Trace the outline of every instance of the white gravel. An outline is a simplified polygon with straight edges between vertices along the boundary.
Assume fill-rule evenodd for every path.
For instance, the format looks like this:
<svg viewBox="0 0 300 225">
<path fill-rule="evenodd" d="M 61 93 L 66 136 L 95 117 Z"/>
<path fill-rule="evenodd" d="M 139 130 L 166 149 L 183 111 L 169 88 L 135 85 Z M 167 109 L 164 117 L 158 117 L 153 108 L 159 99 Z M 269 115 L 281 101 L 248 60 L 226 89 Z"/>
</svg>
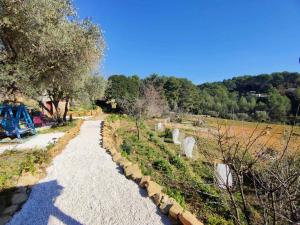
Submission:
<svg viewBox="0 0 300 225">
<path fill-rule="evenodd" d="M 54 132 L 56 133 L 52 133 L 40 134 L 36 135 L 30 138 L 23 143 L 12 144 L 8 144 L 0 147 L 0 154 L 7 150 L 18 150 L 33 149 L 37 148 L 39 149 L 43 149 L 47 147 L 49 145 L 57 142 L 59 138 L 63 136 L 65 134 L 62 132 Z"/>
<path fill-rule="evenodd" d="M 140 225 L 147 224 L 151 225 L 162 224 L 169 224 L 168 219 L 160 214 L 157 208 L 151 199 L 145 197 L 145 191 L 141 189 L 132 181 L 127 179 L 120 173 L 118 168 L 109 155 L 104 150 L 99 147 L 99 131 L 100 121 L 85 121 L 78 136 L 72 140 L 70 142 L 62 153 L 54 159 L 53 165 L 48 168 L 46 177 L 37 184 L 33 189 L 29 199 L 25 204 L 20 212 L 16 214 L 8 225 L 33 225 L 56 224 L 78 225 L 80 224 L 107 225 L 111 224 L 122 225 Z"/>
</svg>

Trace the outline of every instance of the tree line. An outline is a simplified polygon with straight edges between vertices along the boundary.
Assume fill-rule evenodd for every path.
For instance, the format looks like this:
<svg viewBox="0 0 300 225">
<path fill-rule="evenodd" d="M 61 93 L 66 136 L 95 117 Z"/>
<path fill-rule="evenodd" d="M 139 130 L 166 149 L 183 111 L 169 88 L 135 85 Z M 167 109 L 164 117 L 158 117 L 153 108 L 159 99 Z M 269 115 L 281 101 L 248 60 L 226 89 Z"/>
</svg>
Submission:
<svg viewBox="0 0 300 225">
<path fill-rule="evenodd" d="M 210 116 L 251 121 L 261 121 L 284 122 L 289 123 L 295 120 L 295 116 L 298 114 L 300 101 L 300 73 L 281 72 L 281 73 L 264 74 L 255 76 L 241 76 L 219 82 L 206 83 L 199 85 L 193 84 L 190 80 L 183 78 L 171 77 L 154 74 L 142 80 L 137 76 L 114 75 L 108 78 L 109 85 L 106 91 L 105 96 L 107 100 L 114 99 L 118 105 L 118 109 L 126 113 L 128 106 L 133 104 L 136 99 L 143 95 L 143 91 L 144 87 L 153 87 L 161 98 L 160 101 L 165 104 L 164 111 L 167 109 L 170 111 L 197 114 L 204 114 Z"/>
<path fill-rule="evenodd" d="M 97 75 L 97 70 L 99 63 L 103 56 L 104 48 L 104 42 L 102 32 L 98 25 L 94 24 L 89 19 L 79 20 L 75 9 L 70 0 L 49 0 L 45 1 L 35 0 L 0 0 L 0 93 L 3 99 L 13 99 L 17 95 L 27 96 L 39 102 L 40 106 L 47 110 L 40 98 L 44 96 L 51 100 L 55 109 L 55 117 L 59 123 L 62 121 L 61 114 L 58 108 L 60 101 L 66 101 L 66 109 L 63 115 L 63 120 L 66 120 L 66 115 L 68 111 L 68 101 L 87 95 L 92 102 L 96 98 L 100 98 L 103 93 L 106 81 L 101 77 Z M 94 89 L 95 93 L 90 94 L 90 88 Z"/>
</svg>

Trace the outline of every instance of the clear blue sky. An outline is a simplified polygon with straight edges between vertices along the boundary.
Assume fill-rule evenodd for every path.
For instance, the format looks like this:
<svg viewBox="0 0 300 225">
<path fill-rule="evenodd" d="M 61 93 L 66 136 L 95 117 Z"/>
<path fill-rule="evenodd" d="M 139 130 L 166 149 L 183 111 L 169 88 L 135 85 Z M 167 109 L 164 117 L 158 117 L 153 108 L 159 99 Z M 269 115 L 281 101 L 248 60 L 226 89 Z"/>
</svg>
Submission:
<svg viewBox="0 0 300 225">
<path fill-rule="evenodd" d="M 106 55 L 102 67 L 102 73 L 106 76 L 114 74 L 122 74 L 129 75 L 136 74 L 144 77 L 153 73 L 158 73 L 162 75 L 174 75 L 180 77 L 186 77 L 196 83 L 221 80 L 234 76 L 247 74 L 251 75 L 281 71 L 288 71 L 295 72 L 300 71 L 298 60 L 300 56 L 300 0 L 294 0 L 149 0 L 73 0 L 81 19 L 89 17 L 103 29 L 107 46 Z"/>
</svg>

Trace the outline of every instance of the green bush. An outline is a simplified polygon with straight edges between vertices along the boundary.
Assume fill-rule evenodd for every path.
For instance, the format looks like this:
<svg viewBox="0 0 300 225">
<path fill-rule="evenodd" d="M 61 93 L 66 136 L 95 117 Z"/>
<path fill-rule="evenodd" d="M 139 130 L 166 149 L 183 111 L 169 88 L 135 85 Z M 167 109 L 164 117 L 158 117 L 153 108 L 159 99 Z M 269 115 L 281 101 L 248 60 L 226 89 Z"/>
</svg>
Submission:
<svg viewBox="0 0 300 225">
<path fill-rule="evenodd" d="M 173 165 L 178 169 L 185 169 L 185 165 L 181 158 L 177 156 L 174 156 L 170 158 L 169 161 L 172 165 Z"/>
<path fill-rule="evenodd" d="M 168 128 L 166 128 L 164 133 L 164 137 L 165 139 L 168 138 L 172 139 L 172 130 Z"/>
<path fill-rule="evenodd" d="M 176 189 L 172 188 L 167 188 L 166 191 L 167 195 L 168 195 L 173 198 L 184 208 L 186 207 L 185 199 L 183 193 L 180 191 Z"/>
<path fill-rule="evenodd" d="M 154 169 L 158 170 L 168 173 L 166 174 L 170 174 L 172 171 L 170 164 L 165 160 L 164 159 L 160 159 L 155 161 L 152 163 L 153 168 L 156 168 Z"/>
<path fill-rule="evenodd" d="M 131 146 L 128 142 L 124 141 L 123 142 L 120 147 L 121 147 L 122 154 L 124 151 L 125 154 L 130 155 L 132 151 L 132 147 Z"/>
</svg>

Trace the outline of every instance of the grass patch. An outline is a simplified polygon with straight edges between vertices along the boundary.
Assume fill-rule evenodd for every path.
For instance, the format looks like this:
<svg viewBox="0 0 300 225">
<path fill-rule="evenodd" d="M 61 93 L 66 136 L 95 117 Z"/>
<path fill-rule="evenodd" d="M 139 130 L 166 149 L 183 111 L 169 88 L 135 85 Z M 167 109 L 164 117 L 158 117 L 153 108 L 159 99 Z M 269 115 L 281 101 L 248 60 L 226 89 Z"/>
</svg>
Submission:
<svg viewBox="0 0 300 225">
<path fill-rule="evenodd" d="M 9 151 L 4 153 L 0 155 L 0 191 L 6 188 L 10 188 L 14 186 L 21 175 L 25 172 L 29 172 L 34 174 L 39 167 L 43 164 L 47 164 L 49 162 L 50 158 L 47 153 L 47 151 L 39 150 L 27 150 L 23 151 Z"/>
<path fill-rule="evenodd" d="M 42 134 L 58 132 L 66 132 L 72 128 L 73 128 L 77 125 L 78 121 L 76 120 L 72 120 L 74 121 L 69 121 L 63 124 L 55 125 L 51 126 L 51 128 L 43 130 L 38 131 L 38 134 Z"/>
</svg>

